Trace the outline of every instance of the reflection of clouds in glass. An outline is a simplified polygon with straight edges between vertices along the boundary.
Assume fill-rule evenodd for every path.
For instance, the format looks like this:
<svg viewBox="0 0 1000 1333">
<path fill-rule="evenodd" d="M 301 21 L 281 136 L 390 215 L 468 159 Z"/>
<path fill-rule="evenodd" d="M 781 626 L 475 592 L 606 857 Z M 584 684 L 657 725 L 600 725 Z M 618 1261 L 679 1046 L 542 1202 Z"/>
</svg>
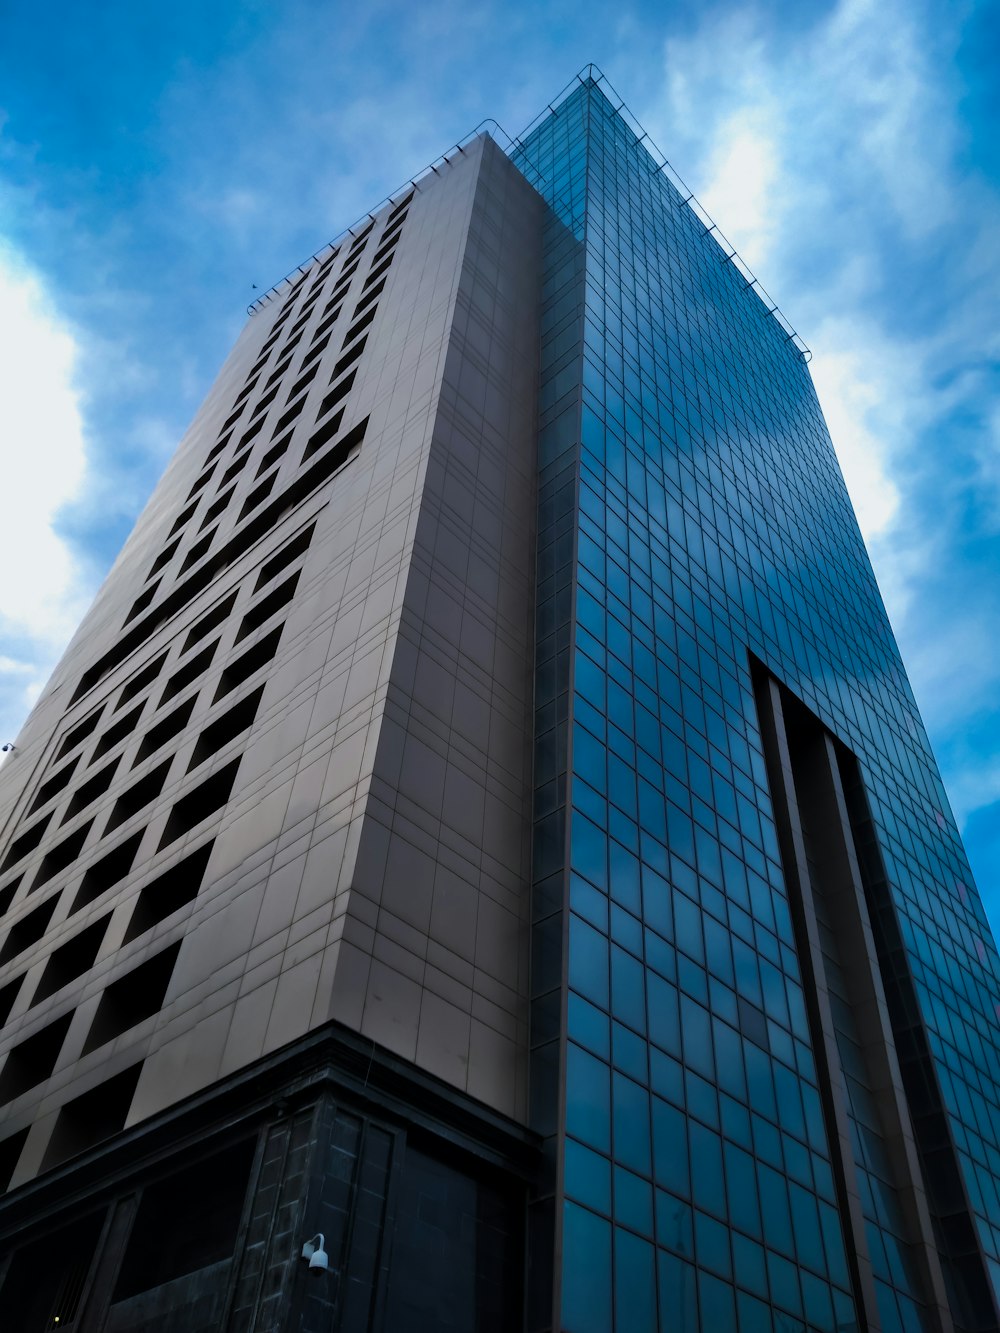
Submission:
<svg viewBox="0 0 1000 1333">
<path fill-rule="evenodd" d="M 934 11 L 897 0 L 842 0 L 818 20 L 777 24 L 764 7 L 708 16 L 691 33 L 667 40 L 659 107 L 641 109 L 644 122 L 813 351 L 811 371 L 890 615 L 960 819 L 997 794 L 990 777 L 1000 737 L 1000 660 L 990 646 L 1000 635 L 1000 550 L 1000 463 L 989 366 L 1000 287 L 995 242 L 1000 200 L 988 177 L 969 168 L 968 94 L 954 58 L 972 23 L 968 13 Z"/>
</svg>

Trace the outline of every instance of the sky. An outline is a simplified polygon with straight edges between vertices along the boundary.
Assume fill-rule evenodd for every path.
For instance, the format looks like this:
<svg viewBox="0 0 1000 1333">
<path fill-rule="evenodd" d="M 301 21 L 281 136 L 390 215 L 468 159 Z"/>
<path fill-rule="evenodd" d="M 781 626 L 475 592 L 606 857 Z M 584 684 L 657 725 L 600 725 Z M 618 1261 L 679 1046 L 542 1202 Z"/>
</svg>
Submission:
<svg viewBox="0 0 1000 1333">
<path fill-rule="evenodd" d="M 363 6 L 308 0 L 174 0 L 169 6 L 51 0 L 42 23 L 34 0 L 4 0 L 0 79 L 0 738 L 12 741 L 244 323 L 247 303 L 490 116 L 516 135 L 586 63 L 596 63 L 813 350 L 812 372 L 897 636 L 995 930 L 1000 928 L 1000 117 L 1000 5 L 952 0 L 763 0 L 749 5 L 715 0 L 534 0 L 371 0 Z"/>
</svg>

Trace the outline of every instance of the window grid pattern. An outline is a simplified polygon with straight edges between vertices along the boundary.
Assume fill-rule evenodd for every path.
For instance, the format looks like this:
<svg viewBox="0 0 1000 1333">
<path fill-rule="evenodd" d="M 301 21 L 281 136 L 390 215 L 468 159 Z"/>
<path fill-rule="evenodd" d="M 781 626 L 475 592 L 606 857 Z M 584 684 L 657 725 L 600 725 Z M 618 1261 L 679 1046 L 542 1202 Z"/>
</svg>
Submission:
<svg viewBox="0 0 1000 1333">
<path fill-rule="evenodd" d="M 514 154 L 541 174 L 550 203 L 563 200 L 586 152 L 586 224 L 572 223 L 587 252 L 570 747 L 572 766 L 568 943 L 563 1320 L 577 1331 L 647 1327 L 658 1307 L 661 1326 L 748 1328 L 850 1328 L 855 1316 L 748 668 L 749 648 L 858 756 L 956 1141 L 987 1254 L 996 1255 L 1000 1220 L 997 1090 L 984 1071 L 996 1067 L 997 959 L 806 370 L 784 334 L 595 85 L 584 80 Z M 887 1331 L 920 1327 L 904 1265 L 884 1263 L 880 1302 Z M 894 1244 L 893 1228 L 871 1210 L 885 1256 Z M 558 379 L 542 365 L 542 410 Z M 539 438 L 543 486 L 548 458 L 544 424 Z M 536 935 L 535 975 L 545 954 Z"/>
</svg>

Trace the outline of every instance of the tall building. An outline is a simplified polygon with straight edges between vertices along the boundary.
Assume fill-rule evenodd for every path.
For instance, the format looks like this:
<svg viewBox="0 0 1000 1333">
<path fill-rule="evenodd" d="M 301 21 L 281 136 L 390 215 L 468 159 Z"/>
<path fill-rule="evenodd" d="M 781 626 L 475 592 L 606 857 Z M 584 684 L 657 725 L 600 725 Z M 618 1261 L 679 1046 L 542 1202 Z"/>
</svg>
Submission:
<svg viewBox="0 0 1000 1333">
<path fill-rule="evenodd" d="M 1000 1243 L 997 956 L 819 410 L 800 344 L 591 67 L 507 150 L 476 135 L 255 304 L 243 333 L 0 773 L 0 1168 L 0 1327 L 34 1331 L 382 1330 L 386 1333 L 641 1333 L 646 1330 L 914 1333 L 997 1329 Z"/>
</svg>

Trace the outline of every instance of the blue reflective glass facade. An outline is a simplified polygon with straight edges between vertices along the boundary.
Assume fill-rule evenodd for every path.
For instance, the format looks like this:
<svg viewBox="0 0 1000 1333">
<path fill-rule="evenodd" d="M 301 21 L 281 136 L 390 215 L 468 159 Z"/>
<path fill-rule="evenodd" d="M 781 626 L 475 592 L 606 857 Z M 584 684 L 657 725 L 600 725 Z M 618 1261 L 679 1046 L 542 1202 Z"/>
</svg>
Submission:
<svg viewBox="0 0 1000 1333">
<path fill-rule="evenodd" d="M 533 1204 L 531 1329 L 589 1333 L 659 1330 L 911 1330 L 995 1328 L 1000 1246 L 997 957 L 801 353 L 659 167 L 599 84 L 583 77 L 511 154 L 549 204 L 541 317 L 531 1113 L 549 1148 L 550 1182 Z M 847 878 L 864 889 L 856 912 L 831 876 L 830 809 Z M 782 805 L 776 793 L 783 754 L 796 798 Z M 785 699 L 784 722 L 768 715 L 766 699 Z M 821 769 L 836 804 L 821 804 Z M 770 761 L 764 730 L 779 737 Z M 892 1039 L 872 1045 L 879 1022 Z M 794 861 L 805 887 L 788 882 Z"/>
</svg>

